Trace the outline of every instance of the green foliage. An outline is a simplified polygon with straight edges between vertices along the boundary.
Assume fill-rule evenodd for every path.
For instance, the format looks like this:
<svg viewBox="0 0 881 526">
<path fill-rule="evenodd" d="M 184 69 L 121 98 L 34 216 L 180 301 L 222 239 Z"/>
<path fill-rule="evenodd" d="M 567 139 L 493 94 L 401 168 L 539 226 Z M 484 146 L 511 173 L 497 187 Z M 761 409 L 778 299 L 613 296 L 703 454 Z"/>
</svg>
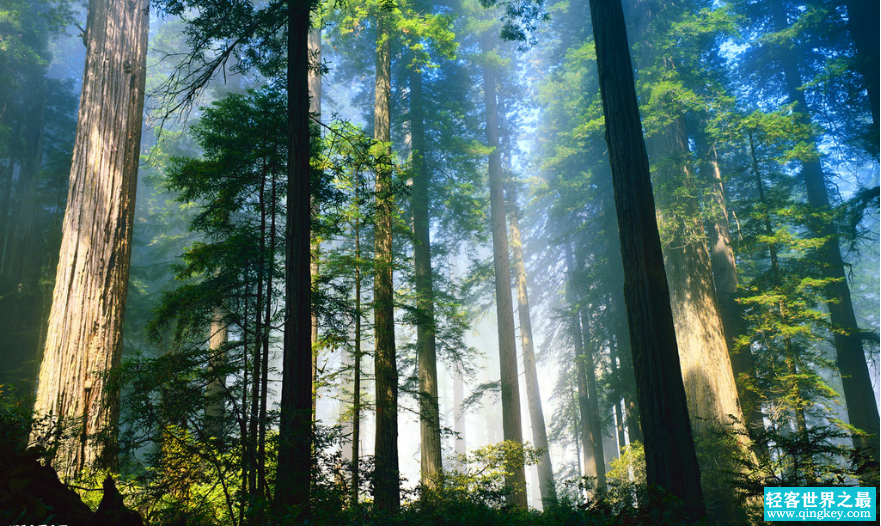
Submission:
<svg viewBox="0 0 881 526">
<path fill-rule="evenodd" d="M 528 443 L 522 444 L 511 441 L 497 442 L 455 457 L 454 464 L 460 467 L 444 471 L 437 482 L 437 494 L 429 497 L 462 501 L 471 500 L 495 507 L 503 506 L 509 490 L 505 485 L 505 479 L 511 477 L 515 469 L 537 464 L 542 452 L 532 447 Z M 431 490 L 422 489 L 423 493 Z"/>
<path fill-rule="evenodd" d="M 877 485 L 878 475 L 878 463 L 848 445 L 850 434 L 836 426 L 816 425 L 801 431 L 793 431 L 786 427 L 772 426 L 757 438 L 755 451 L 764 451 L 763 454 L 735 459 L 741 466 L 732 482 L 741 493 L 744 502 L 748 504 L 763 495 L 765 487 L 824 487 L 865 485 L 865 481 L 873 481 Z"/>
</svg>

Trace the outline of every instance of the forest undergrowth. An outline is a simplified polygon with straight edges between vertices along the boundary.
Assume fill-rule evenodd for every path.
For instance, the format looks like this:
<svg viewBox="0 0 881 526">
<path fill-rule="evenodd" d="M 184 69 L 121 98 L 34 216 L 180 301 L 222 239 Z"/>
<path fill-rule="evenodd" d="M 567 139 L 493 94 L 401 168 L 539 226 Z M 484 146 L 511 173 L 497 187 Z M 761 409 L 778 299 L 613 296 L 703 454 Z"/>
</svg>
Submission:
<svg viewBox="0 0 881 526">
<path fill-rule="evenodd" d="M 826 426 L 813 427 L 802 433 L 770 429 L 750 445 L 755 454 L 739 457 L 731 453 L 737 440 L 735 432 L 697 441 L 707 513 L 705 517 L 660 488 L 646 486 L 644 450 L 638 442 L 624 448 L 607 475 L 607 488 L 598 491 L 593 476 L 567 480 L 557 485 L 558 502 L 545 504 L 544 510 L 520 509 L 507 504 L 505 478 L 511 465 L 534 466 L 542 450 L 510 442 L 495 443 L 452 458 L 448 468 L 429 485 L 402 483 L 403 506 L 397 515 L 377 510 L 369 496 L 373 478 L 373 457 L 360 458 L 360 487 L 353 491 L 351 462 L 342 455 L 349 437 L 338 427 L 316 426 L 311 518 L 303 517 L 296 508 L 276 509 L 270 504 L 275 475 L 274 461 L 265 467 L 268 480 L 268 495 L 246 493 L 241 490 L 241 449 L 198 440 L 199 429 L 170 428 L 157 435 L 162 445 L 122 465 L 121 472 L 95 471 L 66 482 L 66 494 L 53 471 L 37 465 L 51 463 L 55 445 L 66 434 L 77 432 L 74 425 L 63 429 L 55 422 L 34 418 L 25 400 L 4 386 L 0 392 L 0 520 L 11 523 L 74 523 L 86 505 L 94 511 L 103 506 L 102 480 L 113 477 L 127 508 L 138 512 L 144 521 L 111 523 L 174 526 L 275 524 L 346 525 L 591 525 L 762 524 L 762 495 L 764 487 L 817 487 L 878 485 L 878 466 L 859 451 L 840 444 L 845 431 Z M 27 428 L 42 429 L 45 440 L 28 446 Z M 269 437 L 270 459 L 274 459 L 278 436 Z"/>
</svg>

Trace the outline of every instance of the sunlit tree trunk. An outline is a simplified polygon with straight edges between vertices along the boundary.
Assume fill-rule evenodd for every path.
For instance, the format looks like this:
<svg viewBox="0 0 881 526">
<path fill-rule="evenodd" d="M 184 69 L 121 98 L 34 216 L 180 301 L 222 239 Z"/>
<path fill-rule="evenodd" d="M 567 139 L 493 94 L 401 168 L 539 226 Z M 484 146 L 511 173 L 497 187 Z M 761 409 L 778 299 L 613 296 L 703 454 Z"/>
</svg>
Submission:
<svg viewBox="0 0 881 526">
<path fill-rule="evenodd" d="M 90 466 L 113 468 L 116 464 L 116 434 L 118 418 L 118 392 L 109 387 L 104 374 L 120 364 L 123 320 L 130 261 L 132 229 L 143 110 L 148 19 L 147 2 L 113 2 L 106 0 L 91 0 L 88 13 L 86 62 L 59 261 L 45 350 L 39 376 L 35 411 L 82 423 L 76 434 L 63 440 L 54 463 L 60 475 L 71 476 Z"/>
<path fill-rule="evenodd" d="M 865 448 L 877 463 L 879 456 L 879 413 L 853 306 L 838 237 L 834 224 L 830 221 L 816 220 L 810 225 L 815 237 L 828 239 L 819 250 L 819 255 L 823 263 L 823 277 L 836 279 L 827 285 L 825 292 L 831 322 L 834 328 L 833 335 L 850 424 L 868 434 L 854 434 L 853 439 L 855 447 Z M 800 173 L 807 195 L 807 203 L 819 211 L 827 212 L 831 209 L 824 171 L 819 161 L 802 162 Z M 784 86 L 790 101 L 795 103 L 795 112 L 811 113 L 802 89 L 798 57 L 790 51 L 782 56 Z M 784 5 L 777 4 L 774 11 L 775 30 L 782 31 L 788 27 Z"/>
<path fill-rule="evenodd" d="M 223 370 L 226 360 L 226 353 L 225 349 L 228 339 L 228 326 L 221 309 L 216 309 L 213 314 L 212 320 L 209 331 L 209 356 L 208 365 L 212 378 L 209 382 L 206 389 L 206 398 L 205 415 L 207 423 L 207 431 L 209 436 L 217 439 L 220 443 L 224 443 L 223 420 L 226 391 L 226 378 Z"/>
<path fill-rule="evenodd" d="M 311 321 L 312 369 L 312 382 L 313 396 L 312 405 L 313 421 L 316 417 L 318 379 L 318 356 L 319 320 L 316 312 L 313 311 Z M 322 86 L 320 73 L 311 68 L 309 72 L 308 85 L 310 98 L 309 113 L 319 119 L 321 118 L 321 102 Z M 313 26 L 309 33 L 308 42 L 309 57 L 312 67 L 321 63 L 321 20 L 313 21 Z M 320 257 L 320 240 L 312 237 L 310 271 L 313 289 L 320 273 L 319 263 Z"/>
<path fill-rule="evenodd" d="M 312 429 L 312 383 L 310 235 L 310 148 L 308 70 L 308 37 L 310 22 L 310 1 L 289 3 L 288 18 L 288 120 L 289 134 L 286 241 L 285 252 L 285 305 L 286 311 L 283 358 L 282 390 L 280 408 L 279 443 L 278 463 L 274 501 L 276 507 L 297 506 L 303 518 L 311 515 L 310 496 Z"/>
<path fill-rule="evenodd" d="M 483 79 L 486 110 L 486 129 L 488 146 L 493 149 L 489 156 L 489 176 L 493 253 L 501 377 L 501 394 L 504 440 L 522 444 L 522 430 L 513 309 L 504 194 L 500 150 L 498 116 L 496 97 L 496 73 L 492 65 L 484 64 L 483 69 Z M 525 469 L 520 465 L 507 468 L 511 474 L 505 481 L 509 504 L 519 508 L 527 508 Z M 491 52 L 484 43 L 484 53 Z"/>
<path fill-rule="evenodd" d="M 398 435 L 397 408 L 398 382 L 394 327 L 393 252 L 392 234 L 393 228 L 394 201 L 393 197 L 390 147 L 385 146 L 376 173 L 375 260 L 376 270 L 374 285 L 376 420 L 374 498 L 377 509 L 396 512 L 400 506 L 399 476 L 397 439 Z M 375 111 L 374 118 L 374 140 L 387 145 L 390 141 L 390 80 L 391 74 L 390 19 L 385 13 L 379 13 L 377 22 Z"/>
<path fill-rule="evenodd" d="M 421 482 L 433 487 L 433 481 L 442 470 L 442 456 L 438 399 L 434 305 L 430 243 L 429 181 L 424 159 L 426 148 L 422 91 L 422 72 L 414 69 L 410 74 L 410 89 L 411 131 L 413 151 L 413 168 L 412 201 L 414 238 L 415 282 L 417 301 L 417 359 L 419 388 L 421 463 Z"/>
<path fill-rule="evenodd" d="M 519 222 L 519 211 L 515 186 L 511 185 L 508 192 L 509 208 L 509 218 L 514 270 L 517 283 L 517 291 L 518 311 L 527 398 L 534 443 L 536 448 L 544 450 L 538 462 L 538 477 L 542 503 L 547 507 L 557 502 L 554 480 L 553 470 L 550 458 L 547 435 L 541 400 L 535 356 L 529 306 L 526 271 L 523 256 L 522 243 Z"/>
<path fill-rule="evenodd" d="M 647 483 L 665 488 L 702 514 L 704 509 L 699 470 L 693 444 L 674 326 L 655 213 L 648 159 L 643 138 L 624 21 L 620 0 L 590 0 L 591 17 L 596 47 L 598 74 L 602 97 L 610 162 L 612 170 L 625 281 L 624 287 L 642 425 L 645 437 Z"/>
<path fill-rule="evenodd" d="M 741 307 L 737 301 L 738 276 L 734 252 L 732 248 L 727 204 L 719 161 L 714 147 L 708 144 L 702 144 L 700 148 L 704 152 L 702 169 L 710 185 L 712 204 L 714 209 L 707 227 L 711 268 L 714 280 L 719 312 L 726 343 L 730 354 L 732 370 L 747 430 L 754 437 L 764 429 L 764 422 L 761 403 L 753 392 L 742 387 L 738 381 L 739 376 L 749 374 L 753 367 L 753 357 L 749 348 L 736 350 L 734 342 L 746 329 Z"/>
<path fill-rule="evenodd" d="M 501 134 L 501 143 L 506 193 L 506 203 L 510 231 L 512 260 L 517 292 L 517 309 L 524 366 L 524 376 L 529 414 L 535 448 L 544 449 L 537 466 L 538 484 L 543 505 L 550 506 L 557 502 L 553 471 L 548 445 L 547 435 L 536 368 L 527 284 L 527 277 L 523 254 L 523 247 L 519 221 L 520 215 L 517 184 L 510 180 L 512 173 L 512 132 L 508 127 L 506 115 L 505 99 L 499 98 L 499 118 Z"/>
</svg>

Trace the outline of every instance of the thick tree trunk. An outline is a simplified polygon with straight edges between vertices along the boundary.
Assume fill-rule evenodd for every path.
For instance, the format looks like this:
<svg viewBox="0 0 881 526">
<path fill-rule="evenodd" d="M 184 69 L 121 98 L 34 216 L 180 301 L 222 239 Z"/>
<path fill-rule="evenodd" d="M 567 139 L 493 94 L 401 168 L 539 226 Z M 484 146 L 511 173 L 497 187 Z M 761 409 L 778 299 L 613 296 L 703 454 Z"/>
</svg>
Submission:
<svg viewBox="0 0 881 526">
<path fill-rule="evenodd" d="M 552 464 L 549 452 L 547 435 L 538 381 L 529 306 L 526 271 L 523 256 L 522 243 L 519 224 L 519 210 L 515 186 L 511 185 L 508 192 L 509 210 L 509 218 L 514 269 L 517 282 L 517 290 L 518 312 L 528 406 L 535 447 L 544 450 L 537 465 L 540 492 L 543 505 L 547 507 L 557 503 Z"/>
<path fill-rule="evenodd" d="M 442 470 L 442 455 L 438 399 L 434 305 L 430 244 L 429 181 L 424 159 L 426 145 L 424 123 L 421 70 L 413 70 L 410 75 L 410 89 L 411 131 L 413 154 L 412 208 L 413 212 L 415 276 L 415 285 L 417 300 L 417 354 L 420 414 L 421 481 L 424 485 L 433 486 L 433 480 Z"/>
<path fill-rule="evenodd" d="M 501 393 L 504 440 L 522 444 L 522 430 L 513 309 L 504 194 L 499 135 L 498 114 L 496 98 L 496 73 L 491 65 L 483 65 L 483 76 L 486 111 L 486 129 L 488 146 L 494 149 L 489 156 L 489 177 L 494 267 L 501 377 Z M 521 508 L 527 508 L 525 471 L 524 466 L 510 466 L 507 470 L 511 474 L 505 481 L 509 504 Z M 484 45 L 483 53 L 490 53 L 488 46 Z"/>
<path fill-rule="evenodd" d="M 375 259 L 376 273 L 374 283 L 376 421 L 374 497 L 377 509 L 396 512 L 400 506 L 398 451 L 397 441 L 398 435 L 397 406 L 398 384 L 394 327 L 393 248 L 392 242 L 394 203 L 393 197 L 390 147 L 386 147 L 376 173 Z M 390 80 L 391 74 L 390 21 L 386 15 L 380 14 L 377 21 L 376 79 L 374 127 L 375 140 L 386 144 L 390 143 Z"/>
<path fill-rule="evenodd" d="M 40 371 L 35 410 L 69 422 L 78 421 L 81 425 L 75 435 L 63 441 L 54 462 L 58 472 L 64 476 L 72 476 L 91 466 L 114 468 L 116 462 L 115 436 L 118 418 L 118 394 L 107 387 L 105 374 L 120 364 L 123 320 L 130 261 L 132 230 L 143 110 L 148 19 L 147 2 L 113 2 L 106 0 L 91 0 L 89 7 L 86 61 L 62 243 L 44 356 Z"/>
<path fill-rule="evenodd" d="M 297 507 L 303 517 L 311 516 L 310 491 L 312 444 L 312 399 L 311 326 L 312 322 L 310 262 L 310 148 L 308 70 L 308 39 L 311 2 L 292 2 L 288 11 L 288 120 L 289 134 L 286 241 L 285 254 L 285 297 L 286 313 L 283 358 L 282 389 L 280 412 L 278 464 L 274 505 L 280 508 L 290 506 Z"/>
<path fill-rule="evenodd" d="M 674 328 L 652 193 L 648 159 L 643 138 L 623 15 L 620 0 L 590 0 L 591 16 L 596 46 L 598 68 L 614 187 L 625 279 L 625 294 L 641 418 L 645 439 L 647 483 L 665 488 L 702 514 L 704 509 L 699 470 L 693 444 Z"/>
</svg>

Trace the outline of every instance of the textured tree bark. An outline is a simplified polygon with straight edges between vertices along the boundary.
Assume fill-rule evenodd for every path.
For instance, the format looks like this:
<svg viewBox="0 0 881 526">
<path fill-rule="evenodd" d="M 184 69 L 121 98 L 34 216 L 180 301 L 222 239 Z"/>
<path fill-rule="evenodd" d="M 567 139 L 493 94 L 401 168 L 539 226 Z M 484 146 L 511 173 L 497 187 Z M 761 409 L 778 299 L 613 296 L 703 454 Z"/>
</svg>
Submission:
<svg viewBox="0 0 881 526">
<path fill-rule="evenodd" d="M 591 17 L 595 39 L 598 70 L 614 186 L 625 278 L 624 286 L 641 418 L 645 440 L 647 483 L 665 488 L 694 508 L 697 514 L 704 514 L 704 509 L 699 470 L 693 444 L 674 328 L 652 193 L 648 159 L 643 138 L 624 21 L 620 0 L 590 0 Z"/>
<path fill-rule="evenodd" d="M 422 72 L 414 69 L 410 74 L 410 95 L 411 133 L 413 152 L 412 208 L 413 212 L 415 274 L 415 285 L 417 300 L 417 354 L 419 389 L 421 462 L 421 482 L 432 488 L 434 479 L 442 470 L 442 456 L 438 394 L 434 305 L 430 244 L 429 181 L 424 161 L 426 147 L 422 90 Z"/>
<path fill-rule="evenodd" d="M 392 191 L 391 154 L 390 147 L 386 147 L 376 173 L 375 259 L 376 271 L 374 283 L 376 419 L 374 500 L 378 509 L 396 512 L 400 506 L 399 474 L 397 441 L 398 435 L 397 408 L 398 380 L 394 327 L 393 248 L 392 242 L 394 203 Z M 390 32 L 388 16 L 382 13 L 377 18 L 376 82 L 374 126 L 375 140 L 386 144 L 390 143 L 390 85 L 391 69 Z"/>
<path fill-rule="evenodd" d="M 538 462 L 538 476 L 541 499 L 544 506 L 551 506 L 557 502 L 552 465 L 550 459 L 546 429 L 538 381 L 529 306 L 526 271 L 523 256 L 516 188 L 511 184 L 508 192 L 509 208 L 508 206 L 514 269 L 517 282 L 518 315 L 520 324 L 521 341 L 528 406 L 535 447 L 544 450 Z"/>
<path fill-rule="evenodd" d="M 486 111 L 486 129 L 488 145 L 493 150 L 489 157 L 489 179 L 494 267 L 501 377 L 501 395 L 503 418 L 503 434 L 505 440 L 523 444 L 515 336 L 506 222 L 506 216 L 502 175 L 496 95 L 496 74 L 491 65 L 483 65 L 483 76 Z M 510 475 L 505 481 L 509 504 L 521 508 L 527 508 L 525 469 L 520 465 L 507 468 Z M 484 54 L 490 51 L 484 42 Z"/>
<path fill-rule="evenodd" d="M 143 110 L 148 19 L 147 2 L 112 2 L 108 0 L 91 0 L 89 5 L 86 62 L 61 249 L 44 356 L 40 371 L 35 408 L 37 412 L 81 424 L 76 435 L 63 441 L 54 462 L 59 475 L 70 477 L 92 466 L 113 468 L 116 463 L 116 431 L 118 419 L 118 393 L 109 388 L 104 375 L 120 364 L 123 320 L 130 261 L 132 229 Z"/>
<path fill-rule="evenodd" d="M 286 313 L 283 358 L 282 389 L 280 412 L 278 465 L 274 501 L 276 508 L 298 507 L 302 518 L 311 516 L 310 495 L 312 434 L 311 291 L 310 224 L 311 220 L 309 102 L 308 79 L 308 39 L 311 1 L 290 2 L 288 12 L 288 119 L 289 133 L 286 241 L 285 294 Z"/>
<path fill-rule="evenodd" d="M 753 359 L 750 349 L 746 348 L 735 353 L 734 340 L 746 330 L 741 308 L 737 301 L 738 278 L 735 258 L 731 242 L 728 213 L 721 172 L 715 149 L 705 143 L 701 149 L 705 152 L 702 169 L 709 180 L 715 212 L 708 226 L 710 260 L 721 322 L 726 343 L 730 353 L 731 365 L 747 431 L 754 437 L 764 429 L 764 422 L 761 405 L 754 393 L 741 387 L 737 379 L 742 374 L 748 374 L 753 366 Z"/>
<path fill-rule="evenodd" d="M 879 413 L 854 311 L 837 232 L 833 223 L 828 221 L 814 221 L 810 226 L 815 237 L 828 239 L 818 251 L 824 265 L 822 269 L 824 277 L 836 279 L 827 286 L 825 292 L 831 322 L 834 328 L 833 335 L 850 424 L 867 434 L 853 434 L 854 446 L 865 449 L 877 463 L 879 456 Z M 819 161 L 803 162 L 800 173 L 805 186 L 809 205 L 820 211 L 827 212 L 831 209 L 825 174 Z M 781 58 L 785 88 L 790 101 L 796 103 L 795 111 L 809 115 L 811 110 L 802 91 L 798 57 L 788 51 Z M 783 5 L 777 5 L 774 14 L 774 23 L 778 31 L 785 29 L 788 25 Z"/>
</svg>

